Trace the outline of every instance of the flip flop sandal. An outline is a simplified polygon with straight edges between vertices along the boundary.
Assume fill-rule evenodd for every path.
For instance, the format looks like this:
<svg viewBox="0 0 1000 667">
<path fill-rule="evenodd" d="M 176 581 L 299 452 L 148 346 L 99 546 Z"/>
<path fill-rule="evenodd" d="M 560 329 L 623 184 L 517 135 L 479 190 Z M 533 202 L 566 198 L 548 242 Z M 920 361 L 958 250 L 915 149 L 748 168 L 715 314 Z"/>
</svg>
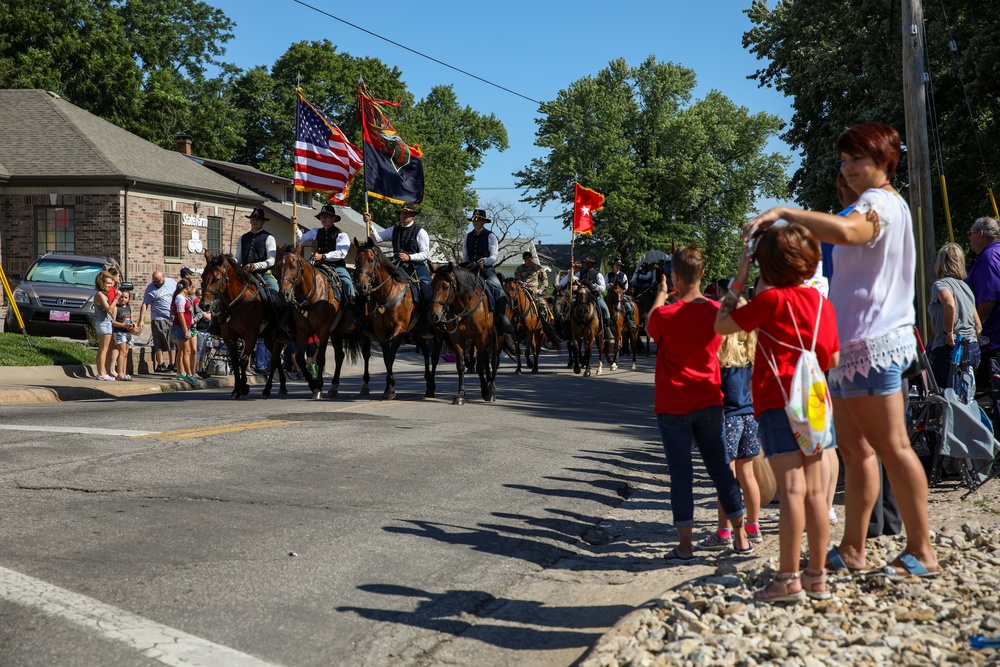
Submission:
<svg viewBox="0 0 1000 667">
<path fill-rule="evenodd" d="M 680 556 L 675 547 L 664 557 L 666 562 L 673 565 L 691 565 L 696 563 L 699 559 L 697 556 L 693 555 L 687 558 Z"/>
<path fill-rule="evenodd" d="M 865 576 L 869 578 L 885 578 L 891 581 L 898 581 L 910 577 L 914 577 L 926 579 L 930 579 L 940 577 L 941 571 L 930 572 L 914 555 L 904 551 L 894 560 L 899 561 L 901 567 L 904 571 L 900 572 L 896 565 L 888 564 L 880 569 L 867 573 Z"/>
<path fill-rule="evenodd" d="M 838 571 L 842 570 L 846 570 L 850 573 L 855 574 L 863 572 L 863 568 L 854 568 L 847 566 L 845 562 L 838 552 L 836 547 L 831 547 L 826 556 L 826 567 L 829 573 L 834 574 Z M 809 561 L 807 557 L 803 557 L 800 561 L 800 568 L 804 570 L 809 567 Z"/>
</svg>

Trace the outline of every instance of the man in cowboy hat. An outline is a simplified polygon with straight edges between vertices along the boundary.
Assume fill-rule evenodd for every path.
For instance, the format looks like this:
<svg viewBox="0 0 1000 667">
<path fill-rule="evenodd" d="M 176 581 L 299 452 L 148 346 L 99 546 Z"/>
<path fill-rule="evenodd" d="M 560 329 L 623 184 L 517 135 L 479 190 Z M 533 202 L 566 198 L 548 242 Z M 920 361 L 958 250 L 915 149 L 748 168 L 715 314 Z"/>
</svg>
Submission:
<svg viewBox="0 0 1000 667">
<path fill-rule="evenodd" d="M 496 274 L 495 267 L 498 256 L 499 243 L 495 234 L 485 228 L 486 223 L 491 222 L 484 209 L 476 209 L 468 220 L 472 222 L 473 230 L 467 233 L 463 245 L 462 261 L 470 265 L 473 270 L 478 270 L 480 276 L 489 288 L 493 298 L 492 305 L 498 330 L 505 334 L 513 333 L 513 327 L 506 315 L 508 300 Z"/>
<path fill-rule="evenodd" d="M 332 204 L 326 204 L 316 216 L 322 226 L 303 233 L 295 225 L 296 246 L 315 241 L 318 246 L 312 256 L 314 262 L 332 268 L 340 278 L 344 292 L 344 299 L 348 305 L 353 304 L 355 292 L 352 278 L 346 266 L 346 261 L 350 248 L 350 240 L 348 235 L 340 230 L 336 225 L 341 219 Z M 297 220 L 293 215 L 291 220 L 294 225 Z"/>
<path fill-rule="evenodd" d="M 421 302 L 425 304 L 431 299 L 431 278 L 428 266 L 430 248 L 429 237 L 426 231 L 414 222 L 415 216 L 419 214 L 419 208 L 413 203 L 404 203 L 399 212 L 399 223 L 381 232 L 373 232 L 372 239 L 375 243 L 391 240 L 394 257 L 402 264 L 407 273 L 415 273 L 420 283 Z M 371 222 L 372 216 L 366 212 L 363 217 L 366 224 Z"/>
<path fill-rule="evenodd" d="M 583 261 L 583 267 L 576 276 L 576 280 L 588 281 L 596 299 L 605 341 L 613 340 L 613 335 L 608 325 L 610 314 L 603 296 L 607 289 L 604 277 L 600 270 L 595 267 L 596 260 L 593 255 L 587 255 Z M 569 274 L 559 281 L 559 287 L 565 287 L 569 281 Z"/>
<path fill-rule="evenodd" d="M 615 285 L 620 285 L 623 291 L 622 310 L 625 329 L 631 332 L 635 327 L 635 322 L 633 316 L 633 305 L 631 297 L 625 294 L 629 287 L 629 280 L 626 274 L 622 270 L 622 263 L 620 259 L 616 259 L 613 263 L 613 270 L 608 273 L 606 277 L 606 284 L 609 290 Z"/>
<path fill-rule="evenodd" d="M 268 221 L 263 208 L 255 208 L 248 217 L 250 221 L 251 230 L 240 237 L 235 254 L 236 263 L 241 265 L 247 270 L 262 279 L 277 300 L 278 289 L 278 283 L 271 274 L 270 269 L 275 265 L 277 248 L 275 239 L 271 234 L 263 229 L 264 223 Z"/>
</svg>

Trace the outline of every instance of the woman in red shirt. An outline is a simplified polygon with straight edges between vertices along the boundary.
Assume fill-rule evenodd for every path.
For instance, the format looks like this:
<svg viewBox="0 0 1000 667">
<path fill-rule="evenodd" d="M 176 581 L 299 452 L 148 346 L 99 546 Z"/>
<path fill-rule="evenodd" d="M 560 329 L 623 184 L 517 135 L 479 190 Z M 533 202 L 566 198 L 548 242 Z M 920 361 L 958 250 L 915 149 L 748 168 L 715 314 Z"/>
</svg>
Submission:
<svg viewBox="0 0 1000 667">
<path fill-rule="evenodd" d="M 760 235 L 755 253 L 744 255 L 734 286 L 724 299 L 716 320 L 715 331 L 722 334 L 757 330 L 760 334 L 752 374 L 753 403 L 761 442 L 777 479 L 781 506 L 779 522 L 780 571 L 771 584 L 755 593 L 755 599 L 776 602 L 798 601 L 806 596 L 821 599 L 829 597 L 825 577 L 825 560 L 830 531 L 823 479 L 822 451 L 809 455 L 803 452 L 792 431 L 785 409 L 786 399 L 801 349 L 814 349 L 822 370 L 836 365 L 839 358 L 839 344 L 833 307 L 817 290 L 803 285 L 804 280 L 814 274 L 821 254 L 819 244 L 808 230 L 800 225 L 776 223 Z M 760 284 L 755 298 L 743 307 L 735 308 L 737 298 L 746 279 L 751 261 L 756 261 L 760 269 Z M 799 560 L 803 531 L 808 528 L 809 566 L 799 577 Z"/>
</svg>

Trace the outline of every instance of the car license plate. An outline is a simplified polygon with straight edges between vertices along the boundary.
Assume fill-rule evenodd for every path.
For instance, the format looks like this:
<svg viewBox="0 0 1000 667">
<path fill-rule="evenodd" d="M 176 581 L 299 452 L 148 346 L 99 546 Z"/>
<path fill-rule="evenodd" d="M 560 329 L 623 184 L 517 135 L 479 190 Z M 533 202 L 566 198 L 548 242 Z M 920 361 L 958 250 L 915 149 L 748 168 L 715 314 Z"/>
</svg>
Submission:
<svg viewBox="0 0 1000 667">
<path fill-rule="evenodd" d="M 69 322 L 70 320 L 70 313 L 67 311 L 50 311 L 49 316 L 50 321 Z"/>
</svg>

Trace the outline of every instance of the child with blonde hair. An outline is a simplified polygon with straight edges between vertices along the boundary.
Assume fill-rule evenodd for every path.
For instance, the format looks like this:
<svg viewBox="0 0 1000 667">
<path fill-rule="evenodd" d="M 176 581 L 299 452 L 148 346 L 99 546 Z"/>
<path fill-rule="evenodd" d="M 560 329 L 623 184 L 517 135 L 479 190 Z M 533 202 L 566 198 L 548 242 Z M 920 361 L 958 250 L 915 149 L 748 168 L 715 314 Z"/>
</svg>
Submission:
<svg viewBox="0 0 1000 667">
<path fill-rule="evenodd" d="M 759 486 L 753 470 L 753 460 L 761 450 L 757 422 L 754 416 L 751 395 L 752 362 L 756 351 L 757 337 L 755 331 L 741 331 L 723 336 L 718 355 L 721 372 L 723 399 L 725 439 L 730 468 L 734 471 L 742 491 L 746 510 L 745 528 L 750 542 L 762 543 L 759 525 L 761 499 Z M 717 531 L 698 542 L 698 548 L 708 550 L 720 550 L 733 548 L 732 528 L 719 504 L 719 519 Z M 741 296 L 738 306 L 743 306 L 748 302 Z"/>
</svg>

